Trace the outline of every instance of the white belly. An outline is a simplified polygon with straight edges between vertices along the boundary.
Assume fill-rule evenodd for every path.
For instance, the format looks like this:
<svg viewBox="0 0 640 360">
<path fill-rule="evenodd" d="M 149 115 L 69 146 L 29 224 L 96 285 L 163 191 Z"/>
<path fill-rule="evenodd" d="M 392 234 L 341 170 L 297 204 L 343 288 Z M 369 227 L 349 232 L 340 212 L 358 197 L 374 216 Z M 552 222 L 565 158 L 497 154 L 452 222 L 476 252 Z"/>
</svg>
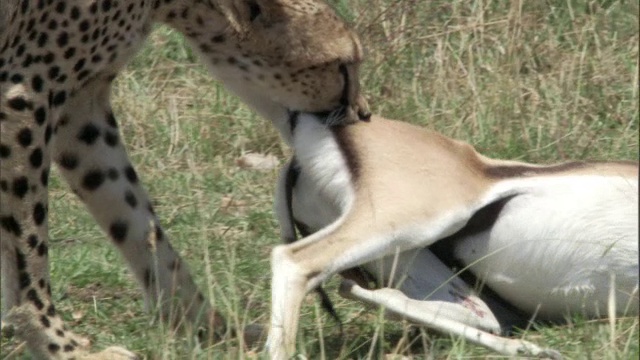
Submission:
<svg viewBox="0 0 640 360">
<path fill-rule="evenodd" d="M 553 186 L 531 186 L 525 194 L 515 197 L 506 204 L 494 226 L 485 232 L 465 239 L 456 249 L 454 254 L 466 264 L 475 264 L 471 266 L 472 272 L 510 303 L 530 313 L 538 312 L 538 318 L 559 319 L 568 311 L 572 313 L 582 313 L 589 317 L 606 315 L 610 286 L 614 275 L 617 314 L 633 315 L 638 314 L 638 184 L 621 178 L 583 178 L 578 181 L 554 181 Z"/>
</svg>

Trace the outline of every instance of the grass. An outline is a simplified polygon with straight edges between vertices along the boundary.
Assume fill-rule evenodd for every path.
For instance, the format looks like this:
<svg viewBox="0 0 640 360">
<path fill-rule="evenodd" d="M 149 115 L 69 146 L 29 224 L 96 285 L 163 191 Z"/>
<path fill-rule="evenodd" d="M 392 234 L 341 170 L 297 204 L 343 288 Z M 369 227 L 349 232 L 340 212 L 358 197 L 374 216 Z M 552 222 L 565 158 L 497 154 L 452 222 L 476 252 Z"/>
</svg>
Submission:
<svg viewBox="0 0 640 360">
<path fill-rule="evenodd" d="M 470 142 L 486 155 L 539 162 L 554 162 L 570 159 L 638 159 L 638 2 L 605 0 L 489 1 L 335 0 L 336 6 L 357 28 L 369 53 L 361 72 L 365 90 L 375 113 L 418 124 Z M 284 160 L 288 152 L 275 131 L 210 78 L 179 35 L 163 27 L 155 31 L 144 48 L 116 81 L 112 102 L 129 152 L 154 200 L 155 208 L 175 246 L 188 261 L 197 281 L 224 314 L 236 324 L 251 322 L 267 323 L 269 304 L 269 252 L 278 241 L 277 227 L 270 210 L 276 172 L 256 172 L 239 168 L 235 159 L 247 152 L 270 153 Z M 257 357 L 255 353 L 243 351 L 231 340 L 207 349 L 198 348 L 190 335 L 173 334 L 143 311 L 142 299 L 119 256 L 72 193 L 54 172 L 51 184 L 50 221 L 53 297 L 72 328 L 91 338 L 98 348 L 120 343 L 147 359 L 229 359 Z M 302 311 L 299 349 L 305 358 L 392 358 L 390 354 L 412 354 L 417 358 L 449 359 L 492 358 L 496 355 L 456 339 L 428 334 L 410 338 L 406 325 L 382 320 L 380 314 L 332 295 L 345 322 L 345 335 L 320 311 L 313 296 L 308 296 Z M 575 319 L 563 327 L 538 327 L 520 335 L 530 341 L 558 349 L 569 359 L 638 359 L 638 318 L 619 319 L 612 328 L 608 322 Z M 12 340 L 2 339 L 2 359 L 19 346 Z M 230 197 L 239 206 L 224 207 Z M 328 291 L 335 294 L 335 281 L 329 283 Z M 17 358 L 27 357 L 18 351 Z"/>
</svg>

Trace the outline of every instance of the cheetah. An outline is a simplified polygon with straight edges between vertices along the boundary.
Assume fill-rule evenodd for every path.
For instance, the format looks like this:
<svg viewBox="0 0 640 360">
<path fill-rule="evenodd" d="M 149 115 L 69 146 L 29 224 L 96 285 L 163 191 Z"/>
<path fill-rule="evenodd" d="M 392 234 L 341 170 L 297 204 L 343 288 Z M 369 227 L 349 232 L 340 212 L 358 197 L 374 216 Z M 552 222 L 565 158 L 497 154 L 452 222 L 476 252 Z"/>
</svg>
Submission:
<svg viewBox="0 0 640 360">
<path fill-rule="evenodd" d="M 55 163 L 69 186 L 79 197 L 122 255 L 143 291 L 147 308 L 160 308 L 166 319 L 177 310 L 164 298 L 177 299 L 179 313 L 196 327 L 206 329 L 205 337 L 215 340 L 227 331 L 225 319 L 211 307 L 196 286 L 185 263 L 171 246 L 138 175 L 127 156 L 110 103 L 110 92 L 114 78 L 141 46 L 155 23 L 164 23 L 183 34 L 213 75 L 251 107 L 280 128 L 288 125 L 281 115 L 301 111 L 328 114 L 346 124 L 368 116 L 367 105 L 360 94 L 358 68 L 363 56 L 359 39 L 330 6 L 321 0 L 1 0 L 0 6 L 0 244 L 2 252 L 2 296 L 6 320 L 15 322 L 17 336 L 26 342 L 31 353 L 37 358 L 56 359 L 131 359 L 136 355 L 115 346 L 98 353 L 91 353 L 83 339 L 66 328 L 52 301 L 48 265 L 48 183 L 51 164 Z M 157 257 L 159 271 L 152 271 L 153 255 Z M 152 251 L 148 241 L 151 236 L 156 240 Z"/>
</svg>

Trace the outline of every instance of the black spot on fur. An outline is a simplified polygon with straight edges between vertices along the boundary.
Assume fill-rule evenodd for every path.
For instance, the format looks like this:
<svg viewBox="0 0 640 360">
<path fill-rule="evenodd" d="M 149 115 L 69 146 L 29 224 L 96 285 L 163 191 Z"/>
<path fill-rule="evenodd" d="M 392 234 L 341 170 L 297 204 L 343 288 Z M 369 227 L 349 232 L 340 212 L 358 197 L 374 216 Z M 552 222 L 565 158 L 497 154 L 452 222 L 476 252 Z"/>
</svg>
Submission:
<svg viewBox="0 0 640 360">
<path fill-rule="evenodd" d="M 78 26 L 78 30 L 82 32 L 86 32 L 89 28 L 90 26 L 90 22 L 87 20 L 82 20 Z"/>
<path fill-rule="evenodd" d="M 37 225 L 41 225 L 44 221 L 46 214 L 45 206 L 40 202 L 38 202 L 34 207 L 33 214 L 33 218 L 36 224 Z"/>
<path fill-rule="evenodd" d="M 1 144 L 0 145 L 0 158 L 7 158 L 9 157 L 11 153 L 11 149 L 7 145 Z"/>
<path fill-rule="evenodd" d="M 16 254 L 16 264 L 18 271 L 23 271 L 26 269 L 27 265 L 26 258 L 23 252 L 16 248 L 15 250 Z"/>
<path fill-rule="evenodd" d="M 24 271 L 21 271 L 19 274 L 19 286 L 21 290 L 26 288 L 30 286 L 31 284 L 31 279 L 28 273 Z"/>
<path fill-rule="evenodd" d="M 45 141 L 45 145 L 47 145 L 50 141 L 53 134 L 52 126 L 49 124 L 48 124 L 45 129 L 45 135 L 44 137 Z"/>
<path fill-rule="evenodd" d="M 102 10 L 105 12 L 109 11 L 111 8 L 111 0 L 103 0 L 102 5 Z"/>
<path fill-rule="evenodd" d="M 74 56 L 76 52 L 76 48 L 74 47 L 69 47 L 65 52 L 63 55 L 64 58 L 68 60 Z"/>
<path fill-rule="evenodd" d="M 108 131 L 106 132 L 105 133 L 105 138 L 104 136 L 105 142 L 106 144 L 112 147 L 114 147 L 118 144 L 119 140 L 118 134 Z"/>
<path fill-rule="evenodd" d="M 38 310 L 42 310 L 44 308 L 44 304 L 38 296 L 36 291 L 33 288 L 26 292 L 26 298 L 34 304 Z"/>
<path fill-rule="evenodd" d="M 23 198 L 27 192 L 29 187 L 28 179 L 24 176 L 14 179 L 12 186 L 12 190 L 14 195 L 19 198 Z"/>
<path fill-rule="evenodd" d="M 55 354 L 60 350 L 60 345 L 54 343 L 50 343 L 48 346 L 48 349 L 50 353 Z"/>
<path fill-rule="evenodd" d="M 24 78 L 22 75 L 23 74 L 15 73 L 17 74 L 13 74 L 9 79 L 12 83 L 17 84 L 22 82 Z"/>
<path fill-rule="evenodd" d="M 62 153 L 58 161 L 59 165 L 63 168 L 67 170 L 71 170 L 75 169 L 78 165 L 79 161 L 77 157 L 73 154 L 69 153 Z"/>
<path fill-rule="evenodd" d="M 22 128 L 17 135 L 17 139 L 19 144 L 24 147 L 28 147 L 32 142 L 33 139 L 31 130 L 28 128 Z"/>
<path fill-rule="evenodd" d="M 51 325 L 49 320 L 47 316 L 43 315 L 40 318 L 41 323 L 45 328 L 49 328 Z"/>
<path fill-rule="evenodd" d="M 134 208 L 136 207 L 138 202 L 135 196 L 131 190 L 127 190 L 125 193 L 125 200 L 130 207 Z"/>
<path fill-rule="evenodd" d="M 117 122 L 112 112 L 108 112 L 106 116 L 106 120 L 109 126 L 116 128 L 118 127 Z"/>
<path fill-rule="evenodd" d="M 59 47 L 63 47 L 67 45 L 68 41 L 68 33 L 63 31 L 58 36 L 56 41 Z"/>
<path fill-rule="evenodd" d="M 90 170 L 84 175 L 82 183 L 83 188 L 90 191 L 96 190 L 97 188 L 101 186 L 105 179 L 105 176 L 103 172 L 99 170 Z"/>
<path fill-rule="evenodd" d="M 35 235 L 33 234 L 29 236 L 27 240 L 27 243 L 31 249 L 35 248 L 37 246 L 38 242 L 38 237 Z"/>
<path fill-rule="evenodd" d="M 74 66 L 73 70 L 76 72 L 77 72 L 83 69 L 85 65 L 86 61 L 84 58 L 82 58 L 78 60 Z"/>
<path fill-rule="evenodd" d="M 63 351 L 66 352 L 70 352 L 74 350 L 75 348 L 75 346 L 71 344 L 66 344 L 65 346 L 64 344 Z"/>
<path fill-rule="evenodd" d="M 35 75 L 32 79 L 31 84 L 34 91 L 40 93 L 38 92 L 42 92 L 43 88 L 44 81 L 43 80 L 39 75 Z"/>
<path fill-rule="evenodd" d="M 38 246 L 37 251 L 38 255 L 42 257 L 42 256 L 46 256 L 48 253 L 48 246 L 43 242 L 41 242 Z"/>
<path fill-rule="evenodd" d="M 29 158 L 29 159 L 31 166 L 37 169 L 42 165 L 43 161 L 43 153 L 41 149 L 37 148 L 32 151 L 32 152 Z"/>
<path fill-rule="evenodd" d="M 109 231 L 111 236 L 115 242 L 120 243 L 124 242 L 124 239 L 125 241 L 128 230 L 128 225 L 125 221 L 117 220 L 110 225 Z"/>
<path fill-rule="evenodd" d="M 133 168 L 132 166 L 127 166 L 124 170 L 126 178 L 127 178 L 130 183 L 135 184 L 138 182 L 138 178 L 137 174 Z"/>
<path fill-rule="evenodd" d="M 44 47 L 46 44 L 48 40 L 48 34 L 45 32 L 41 32 L 38 37 L 37 43 L 40 48 Z"/>
<path fill-rule="evenodd" d="M 47 167 L 42 170 L 40 179 L 41 181 L 42 186 L 46 188 L 48 186 L 49 172 L 50 171 L 48 167 Z"/>
<path fill-rule="evenodd" d="M 60 67 L 56 66 L 51 66 L 53 67 L 49 68 L 48 75 L 50 80 L 53 80 L 59 76 L 60 72 Z"/>
<path fill-rule="evenodd" d="M 79 19 L 80 15 L 80 11 L 78 7 L 77 6 L 73 6 L 70 12 L 71 18 L 72 20 L 76 20 Z"/>
<path fill-rule="evenodd" d="M 46 312 L 48 316 L 53 317 L 56 315 L 56 310 L 53 304 L 50 304 Z"/>
<path fill-rule="evenodd" d="M 63 14 L 66 8 L 66 3 L 65 1 L 61 1 L 57 3 L 55 8 L 56 10 L 59 14 Z"/>
<path fill-rule="evenodd" d="M 40 107 L 34 111 L 34 118 L 36 122 L 38 125 L 42 125 L 45 123 L 46 119 L 46 110 L 44 107 Z"/>
<path fill-rule="evenodd" d="M 54 53 L 50 52 L 48 52 L 48 53 L 44 55 L 42 59 L 44 64 L 50 64 L 55 60 L 55 56 Z"/>
<path fill-rule="evenodd" d="M 56 107 L 62 105 L 66 100 L 66 92 L 64 91 L 59 91 L 52 97 L 52 101 L 51 102 L 52 106 Z"/>
<path fill-rule="evenodd" d="M 83 127 L 80 131 L 77 136 L 78 140 L 79 140 L 89 145 L 93 144 L 100 135 L 100 130 L 97 126 L 92 123 L 89 123 Z"/>
</svg>

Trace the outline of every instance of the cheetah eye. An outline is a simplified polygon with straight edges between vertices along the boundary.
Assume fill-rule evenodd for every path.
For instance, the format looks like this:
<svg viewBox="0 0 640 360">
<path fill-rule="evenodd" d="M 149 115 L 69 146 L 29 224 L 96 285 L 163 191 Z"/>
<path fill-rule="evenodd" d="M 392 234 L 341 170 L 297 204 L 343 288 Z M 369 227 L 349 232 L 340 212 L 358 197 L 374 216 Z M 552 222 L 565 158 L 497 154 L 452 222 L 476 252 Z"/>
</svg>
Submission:
<svg viewBox="0 0 640 360">
<path fill-rule="evenodd" d="M 254 21 L 261 13 L 261 9 L 259 5 L 254 1 L 250 1 L 248 2 L 249 10 L 249 19 L 250 21 Z"/>
</svg>

